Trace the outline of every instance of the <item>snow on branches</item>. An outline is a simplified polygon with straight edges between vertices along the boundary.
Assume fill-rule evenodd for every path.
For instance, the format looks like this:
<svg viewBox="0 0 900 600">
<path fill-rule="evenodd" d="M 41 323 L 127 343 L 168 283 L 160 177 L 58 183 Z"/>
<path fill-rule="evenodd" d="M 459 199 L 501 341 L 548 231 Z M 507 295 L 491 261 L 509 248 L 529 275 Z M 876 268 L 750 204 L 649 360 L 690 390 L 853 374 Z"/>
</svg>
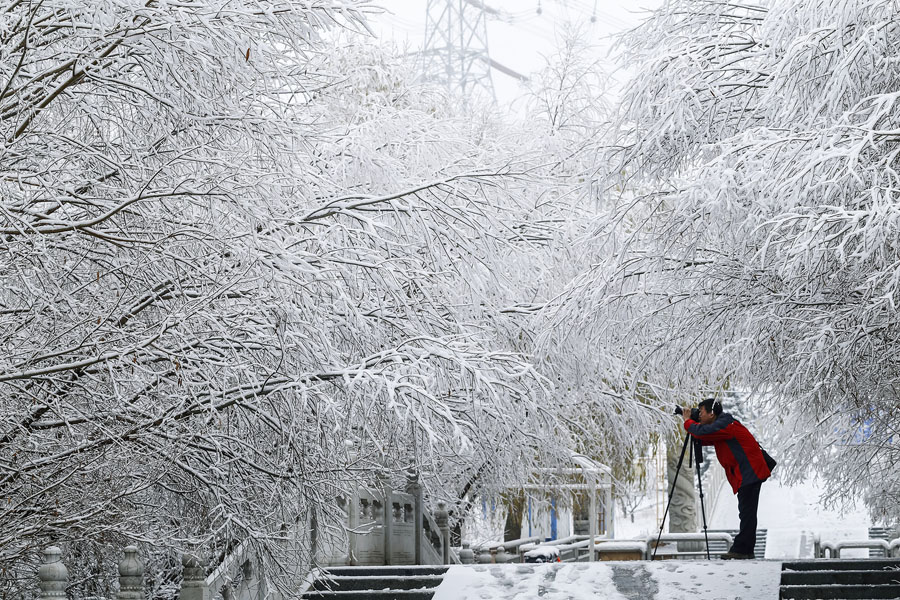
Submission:
<svg viewBox="0 0 900 600">
<path fill-rule="evenodd" d="M 758 390 L 786 426 L 784 446 L 798 466 L 818 463 L 829 477 L 835 498 L 868 493 L 875 516 L 896 519 L 899 481 L 888 466 L 896 463 L 898 414 L 897 303 L 900 299 L 900 245 L 897 234 L 898 73 L 895 58 L 900 39 L 895 2 L 727 2 L 716 0 L 681 0 L 669 2 L 625 40 L 638 75 L 629 86 L 619 114 L 623 192 L 611 213 L 596 225 L 609 252 L 582 281 L 561 314 L 578 319 L 623 360 L 611 376 L 643 379 L 660 394 L 689 398 L 725 387 Z M 825 461 L 827 446 L 841 450 Z"/>
<path fill-rule="evenodd" d="M 525 220 L 506 183 L 523 174 L 507 157 L 492 163 L 483 126 L 408 100 L 415 92 L 396 70 L 372 60 L 367 74 L 333 29 L 365 29 L 365 1 L 259 2 L 200 0 L 177 2 L 47 0 L 36 3 L 11 1 L 0 7 L 0 249 L 0 386 L 0 567 L 15 564 L 48 542 L 95 543 L 127 537 L 160 551 L 201 546 L 220 557 L 239 540 L 251 539 L 267 552 L 277 552 L 286 525 L 317 520 L 325 528 L 338 525 L 337 499 L 354 485 L 419 469 L 430 488 L 457 500 L 447 472 L 466 477 L 533 465 L 543 453 L 560 453 L 568 440 L 555 417 L 541 406 L 548 384 L 519 353 L 490 347 L 492 335 L 471 319 L 474 294 L 492 277 L 480 269 L 521 239 L 508 224 Z M 359 68 L 351 78 L 340 65 Z"/>
</svg>

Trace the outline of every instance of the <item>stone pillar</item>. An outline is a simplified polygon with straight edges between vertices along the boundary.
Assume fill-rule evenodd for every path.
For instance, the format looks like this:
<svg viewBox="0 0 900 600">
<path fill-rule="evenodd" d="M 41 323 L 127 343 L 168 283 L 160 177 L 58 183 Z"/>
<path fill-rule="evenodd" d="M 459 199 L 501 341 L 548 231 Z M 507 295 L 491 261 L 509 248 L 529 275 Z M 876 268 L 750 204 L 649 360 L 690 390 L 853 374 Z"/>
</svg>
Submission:
<svg viewBox="0 0 900 600">
<path fill-rule="evenodd" d="M 348 524 L 349 528 L 348 539 L 348 562 L 350 566 L 358 566 L 357 548 L 358 532 L 360 525 L 360 513 L 359 490 L 358 484 L 353 483 L 353 491 L 349 500 L 348 513 Z"/>
<path fill-rule="evenodd" d="M 463 564 L 473 564 L 475 561 L 474 551 L 470 548 L 470 544 L 467 542 L 462 542 L 462 548 L 459 554 L 460 562 Z"/>
<path fill-rule="evenodd" d="M 610 487 L 606 489 L 604 506 L 605 516 L 606 530 L 605 534 L 607 538 L 612 539 L 615 537 L 615 506 L 613 500 L 612 487 L 610 484 Z"/>
<path fill-rule="evenodd" d="M 694 478 L 695 470 L 689 457 L 690 446 L 686 451 L 671 500 L 669 511 L 669 533 L 697 533 L 699 529 L 697 496 Z M 675 445 L 669 445 L 667 449 L 667 485 L 671 491 L 671 482 L 675 479 L 676 470 L 683 445 L 683 439 Z M 678 542 L 678 550 L 683 551 L 692 551 L 701 550 L 704 545 L 700 542 Z"/>
<path fill-rule="evenodd" d="M 117 596 L 117 600 L 144 600 L 143 586 L 144 566 L 138 556 L 138 548 L 130 544 L 124 550 L 124 556 L 119 563 L 119 592 Z"/>
<path fill-rule="evenodd" d="M 384 563 L 387 567 L 393 564 L 392 559 L 393 507 L 392 489 L 389 478 L 384 478 L 382 482 L 383 498 L 384 496 L 383 507 L 383 530 L 384 536 L 383 541 Z"/>
<path fill-rule="evenodd" d="M 435 513 L 435 520 L 437 525 L 440 530 L 442 542 L 442 560 L 445 565 L 450 564 L 450 540 L 449 515 L 444 502 L 438 503 L 438 509 Z"/>
<path fill-rule="evenodd" d="M 592 562 L 596 560 L 596 548 L 595 543 L 598 532 L 598 513 L 597 490 L 597 486 L 595 482 L 591 482 L 589 510 L 589 561 Z"/>
<path fill-rule="evenodd" d="M 205 561 L 194 555 L 186 553 L 182 555 L 182 581 L 179 596 L 179 600 L 210 600 L 210 594 L 205 581 Z"/>
<path fill-rule="evenodd" d="M 253 567 L 252 561 L 248 558 L 241 566 L 242 575 L 241 582 L 235 595 L 238 598 L 259 598 L 264 596 L 261 593 L 262 583 L 261 579 L 257 577 Z"/>
<path fill-rule="evenodd" d="M 66 589 L 68 582 L 68 573 L 67 569 L 60 559 L 61 555 L 61 549 L 55 546 L 50 546 L 45 549 L 43 553 L 43 563 L 38 570 L 39 585 L 41 592 L 39 596 L 40 600 L 66 600 Z"/>
<path fill-rule="evenodd" d="M 423 561 L 423 548 L 422 546 L 424 534 L 423 527 L 423 494 L 422 487 L 417 474 L 412 474 L 408 477 L 407 492 L 414 497 L 414 553 L 416 565 L 421 565 Z"/>
</svg>

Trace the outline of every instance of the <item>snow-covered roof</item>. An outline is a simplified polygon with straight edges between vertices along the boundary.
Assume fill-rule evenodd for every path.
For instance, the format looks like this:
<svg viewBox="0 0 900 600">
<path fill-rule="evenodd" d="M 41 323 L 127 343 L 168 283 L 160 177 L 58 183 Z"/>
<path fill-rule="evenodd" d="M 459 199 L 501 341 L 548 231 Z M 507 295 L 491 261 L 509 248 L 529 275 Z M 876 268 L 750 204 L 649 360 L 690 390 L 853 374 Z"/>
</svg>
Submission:
<svg viewBox="0 0 900 600">
<path fill-rule="evenodd" d="M 610 488 L 612 471 L 608 466 L 598 462 L 582 454 L 572 453 L 571 457 L 574 467 L 548 468 L 539 469 L 539 472 L 549 475 L 581 475 L 586 483 L 571 482 L 567 483 L 557 483 L 551 486 L 546 485 L 542 483 L 523 486 L 530 489 L 551 487 L 562 489 L 586 489 L 594 487 L 598 489 Z"/>
<path fill-rule="evenodd" d="M 572 459 L 580 468 L 582 472 L 586 473 L 612 475 L 612 469 L 606 465 L 597 462 L 582 454 L 574 453 L 572 455 Z"/>
</svg>

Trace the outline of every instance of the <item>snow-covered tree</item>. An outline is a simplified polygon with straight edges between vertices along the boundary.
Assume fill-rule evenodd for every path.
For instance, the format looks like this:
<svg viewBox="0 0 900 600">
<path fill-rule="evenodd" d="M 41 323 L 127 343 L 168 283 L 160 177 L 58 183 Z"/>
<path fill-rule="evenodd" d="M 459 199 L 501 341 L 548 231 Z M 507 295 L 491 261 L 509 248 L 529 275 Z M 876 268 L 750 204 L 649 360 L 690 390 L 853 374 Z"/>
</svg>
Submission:
<svg viewBox="0 0 900 600">
<path fill-rule="evenodd" d="M 605 378 L 609 361 L 617 360 L 574 323 L 553 322 L 555 301 L 571 281 L 597 261 L 594 244 L 584 242 L 591 237 L 593 221 L 602 208 L 602 186 L 610 167 L 596 161 L 609 141 L 609 112 L 604 103 L 608 80 L 581 30 L 566 30 L 558 50 L 546 58 L 546 64 L 532 76 L 523 99 L 527 111 L 522 128 L 509 132 L 517 137 L 513 147 L 530 149 L 534 156 L 528 179 L 517 193 L 523 219 L 511 225 L 509 235 L 513 244 L 494 266 L 484 267 L 493 274 L 488 288 L 479 296 L 484 299 L 481 321 L 489 323 L 499 345 L 531 357 L 539 372 L 554 385 L 545 406 L 563 422 L 571 440 L 568 448 L 612 466 L 623 483 L 630 472 L 635 449 L 647 444 L 665 418 L 655 398 L 617 386 Z M 511 481 L 525 482 L 519 472 Z M 543 483 L 553 483 L 545 473 Z"/>
<path fill-rule="evenodd" d="M 3 238 L 0 268 L 0 493 L 0 569 L 6 569 L 2 584 L 21 589 L 19 565 L 52 541 L 100 553 L 102 544 L 134 541 L 153 552 L 199 548 L 216 560 L 241 540 L 250 540 L 275 569 L 284 533 L 316 521 L 324 531 L 340 521 L 335 498 L 382 475 L 402 479 L 407 469 L 418 468 L 435 494 L 455 495 L 447 478 L 523 470 L 566 447 L 569 436 L 545 401 L 546 382 L 518 352 L 491 347 L 491 334 L 453 301 L 483 288 L 466 266 L 486 263 L 509 244 L 507 222 L 521 220 L 506 183 L 520 176 L 520 166 L 494 151 L 481 123 L 455 116 L 427 93 L 418 98 L 398 67 L 367 59 L 333 30 L 364 28 L 366 2 L 191 0 L 175 3 L 130 0 L 11 2 L 0 5 L 0 227 Z M 156 582 L 163 595 L 170 582 L 162 572 Z"/>
<path fill-rule="evenodd" d="M 898 418 L 897 312 L 900 253 L 897 232 L 898 67 L 895 57 L 900 38 L 895 2 L 872 2 L 672 0 L 625 40 L 635 77 L 620 103 L 619 194 L 611 194 L 612 215 L 597 224 L 597 243 L 608 255 L 576 283 L 559 313 L 593 332 L 595 340 L 621 361 L 609 375 L 612 380 L 642 382 L 655 394 L 679 401 L 694 400 L 724 387 L 755 390 L 785 425 L 781 449 L 802 474 L 812 464 L 825 474 L 834 498 L 865 496 L 876 518 L 898 519 Z"/>
</svg>

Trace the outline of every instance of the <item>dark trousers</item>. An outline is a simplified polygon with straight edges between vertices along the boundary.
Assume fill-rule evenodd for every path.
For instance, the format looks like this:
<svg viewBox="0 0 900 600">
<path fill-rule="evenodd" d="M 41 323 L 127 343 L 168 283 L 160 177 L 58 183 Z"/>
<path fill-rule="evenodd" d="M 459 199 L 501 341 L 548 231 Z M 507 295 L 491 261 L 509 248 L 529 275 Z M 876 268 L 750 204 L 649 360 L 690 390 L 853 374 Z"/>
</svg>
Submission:
<svg viewBox="0 0 900 600">
<path fill-rule="evenodd" d="M 756 482 L 740 487 L 737 494 L 740 523 L 740 531 L 734 539 L 731 551 L 736 553 L 747 554 L 753 554 L 756 541 L 757 517 L 760 490 L 762 482 Z"/>
</svg>

